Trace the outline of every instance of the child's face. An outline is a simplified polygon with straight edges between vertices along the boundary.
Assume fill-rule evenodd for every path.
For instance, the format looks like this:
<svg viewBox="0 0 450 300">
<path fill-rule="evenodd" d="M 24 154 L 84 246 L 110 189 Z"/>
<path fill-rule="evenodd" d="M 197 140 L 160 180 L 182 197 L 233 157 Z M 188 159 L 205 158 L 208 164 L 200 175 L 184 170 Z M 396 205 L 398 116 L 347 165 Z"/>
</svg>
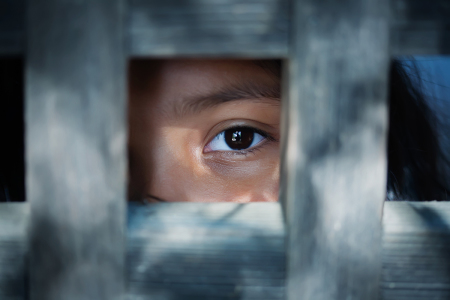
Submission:
<svg viewBox="0 0 450 300">
<path fill-rule="evenodd" d="M 131 199 L 145 199 L 156 202 L 158 198 L 166 201 L 227 202 L 278 201 L 279 171 L 280 103 L 280 78 L 266 68 L 253 61 L 223 60 L 160 60 L 158 61 L 131 61 L 129 71 L 129 152 L 130 156 L 129 195 Z"/>
</svg>

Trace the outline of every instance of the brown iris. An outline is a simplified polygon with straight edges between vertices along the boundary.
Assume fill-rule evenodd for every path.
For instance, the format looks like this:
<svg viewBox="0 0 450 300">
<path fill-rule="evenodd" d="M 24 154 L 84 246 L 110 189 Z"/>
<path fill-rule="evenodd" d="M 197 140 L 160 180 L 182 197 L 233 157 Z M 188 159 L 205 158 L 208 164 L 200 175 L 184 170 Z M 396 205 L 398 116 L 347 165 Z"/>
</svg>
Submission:
<svg viewBox="0 0 450 300">
<path fill-rule="evenodd" d="M 254 135 L 254 130 L 249 128 L 233 128 L 225 131 L 225 141 L 230 148 L 234 150 L 239 150 L 249 148 L 253 141 Z"/>
</svg>

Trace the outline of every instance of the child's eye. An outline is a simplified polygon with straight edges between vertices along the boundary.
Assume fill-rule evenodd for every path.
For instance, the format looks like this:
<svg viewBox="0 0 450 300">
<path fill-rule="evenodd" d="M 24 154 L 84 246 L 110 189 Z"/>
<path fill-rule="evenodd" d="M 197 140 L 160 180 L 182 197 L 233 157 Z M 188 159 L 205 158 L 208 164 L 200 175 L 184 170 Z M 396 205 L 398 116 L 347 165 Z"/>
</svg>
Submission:
<svg viewBox="0 0 450 300">
<path fill-rule="evenodd" d="M 246 150 L 255 147 L 267 138 L 267 134 L 254 128 L 248 127 L 233 127 L 228 129 L 221 132 L 212 139 L 206 146 L 204 150 L 205 153 L 215 151 L 229 151 Z"/>
</svg>

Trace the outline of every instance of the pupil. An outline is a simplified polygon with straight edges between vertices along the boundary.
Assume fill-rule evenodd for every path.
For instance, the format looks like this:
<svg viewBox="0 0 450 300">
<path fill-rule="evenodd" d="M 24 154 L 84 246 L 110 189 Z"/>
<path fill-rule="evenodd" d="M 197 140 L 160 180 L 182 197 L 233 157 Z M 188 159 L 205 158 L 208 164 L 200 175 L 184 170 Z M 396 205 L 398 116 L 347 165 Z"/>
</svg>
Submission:
<svg viewBox="0 0 450 300">
<path fill-rule="evenodd" d="M 252 129 L 248 128 L 241 128 L 237 129 L 235 128 L 233 129 L 229 129 L 225 131 L 225 140 L 227 144 L 231 149 L 235 150 L 239 150 L 249 148 L 252 143 L 254 136 L 254 132 Z"/>
</svg>

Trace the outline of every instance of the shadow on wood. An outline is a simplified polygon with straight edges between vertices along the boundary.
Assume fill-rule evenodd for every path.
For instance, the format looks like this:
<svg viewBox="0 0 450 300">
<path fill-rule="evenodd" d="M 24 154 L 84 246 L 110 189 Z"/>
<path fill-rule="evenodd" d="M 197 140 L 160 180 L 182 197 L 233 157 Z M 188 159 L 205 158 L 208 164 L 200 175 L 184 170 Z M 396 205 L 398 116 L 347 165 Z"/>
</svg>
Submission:
<svg viewBox="0 0 450 300">
<path fill-rule="evenodd" d="M 229 203 L 210 204 L 200 203 L 179 203 L 175 204 L 161 204 L 145 206 L 135 205 L 129 206 L 128 237 L 128 294 L 131 299 L 185 300 L 212 299 L 271 300 L 284 298 L 285 272 L 284 229 L 280 206 L 276 203 L 237 204 Z"/>
<path fill-rule="evenodd" d="M 439 299 L 446 300 L 450 299 L 450 211 L 448 203 L 429 202 L 425 203 L 411 202 L 394 202 L 385 204 L 384 232 L 383 241 L 383 265 L 381 285 L 382 300 L 422 299 Z"/>
</svg>

